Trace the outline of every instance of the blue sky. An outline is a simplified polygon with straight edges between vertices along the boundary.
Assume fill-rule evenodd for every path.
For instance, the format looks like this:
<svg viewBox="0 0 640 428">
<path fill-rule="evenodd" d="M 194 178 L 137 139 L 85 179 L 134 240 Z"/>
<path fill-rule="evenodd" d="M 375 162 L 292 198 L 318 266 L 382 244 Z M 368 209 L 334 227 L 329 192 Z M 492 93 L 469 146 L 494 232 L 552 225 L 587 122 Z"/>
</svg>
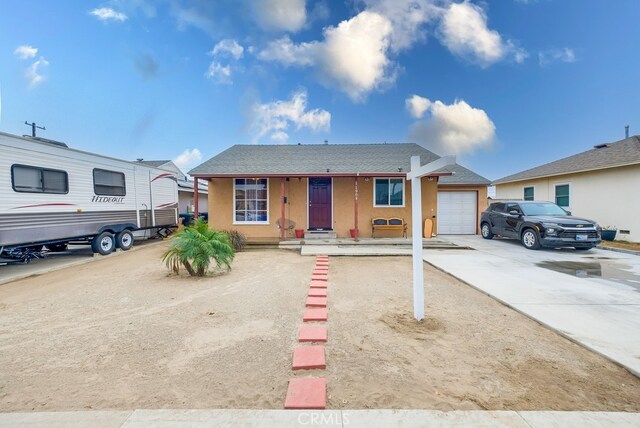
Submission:
<svg viewBox="0 0 640 428">
<path fill-rule="evenodd" d="M 640 3 L 636 0 L 503 0 L 490 2 L 434 0 L 341 0 L 327 1 L 283 0 L 205 0 L 17 1 L 0 1 L 0 131 L 18 134 L 29 133 L 25 119 L 47 127 L 38 135 L 65 142 L 73 147 L 127 159 L 174 159 L 187 170 L 234 144 L 270 144 L 419 142 L 439 154 L 457 154 L 459 162 L 492 180 L 623 137 L 625 125 L 630 125 L 631 134 L 640 134 Z"/>
</svg>

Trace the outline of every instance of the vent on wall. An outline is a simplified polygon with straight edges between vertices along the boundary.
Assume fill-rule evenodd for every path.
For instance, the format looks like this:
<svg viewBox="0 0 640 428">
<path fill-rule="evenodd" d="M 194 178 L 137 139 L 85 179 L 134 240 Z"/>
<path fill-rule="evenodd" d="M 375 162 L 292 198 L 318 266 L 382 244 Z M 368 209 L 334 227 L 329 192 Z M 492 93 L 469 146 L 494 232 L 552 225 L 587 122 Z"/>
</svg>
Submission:
<svg viewBox="0 0 640 428">
<path fill-rule="evenodd" d="M 619 230 L 620 234 L 630 234 L 630 230 L 621 230 L 623 229 Z"/>
</svg>

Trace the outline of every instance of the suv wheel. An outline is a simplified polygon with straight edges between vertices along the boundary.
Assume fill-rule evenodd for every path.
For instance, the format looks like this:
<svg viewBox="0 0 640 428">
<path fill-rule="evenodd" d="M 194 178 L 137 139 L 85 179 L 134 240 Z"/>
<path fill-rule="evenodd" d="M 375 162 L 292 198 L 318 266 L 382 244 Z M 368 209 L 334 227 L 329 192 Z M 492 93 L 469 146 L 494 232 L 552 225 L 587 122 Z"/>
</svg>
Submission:
<svg viewBox="0 0 640 428">
<path fill-rule="evenodd" d="M 486 223 L 482 223 L 481 228 L 481 234 L 484 239 L 492 239 L 494 235 L 491 230 L 489 224 L 485 222 Z"/>
<path fill-rule="evenodd" d="M 532 229 L 528 228 L 523 232 L 521 237 L 521 241 L 525 248 L 533 250 L 537 250 L 540 248 L 540 244 L 537 233 Z"/>
</svg>

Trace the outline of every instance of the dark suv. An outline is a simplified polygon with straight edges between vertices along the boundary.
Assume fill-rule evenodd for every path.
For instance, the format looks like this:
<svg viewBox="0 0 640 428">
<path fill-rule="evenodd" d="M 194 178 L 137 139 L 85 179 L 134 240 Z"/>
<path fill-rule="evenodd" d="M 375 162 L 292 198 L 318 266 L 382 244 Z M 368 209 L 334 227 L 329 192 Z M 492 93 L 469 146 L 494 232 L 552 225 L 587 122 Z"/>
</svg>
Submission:
<svg viewBox="0 0 640 428">
<path fill-rule="evenodd" d="M 526 248 L 536 250 L 542 247 L 573 247 L 577 250 L 588 250 L 601 243 L 600 228 L 596 222 L 589 220 L 575 217 L 554 203 L 538 201 L 503 201 L 491 203 L 487 210 L 481 214 L 481 233 L 484 239 L 492 239 L 494 235 L 511 238 L 519 239 Z"/>
</svg>

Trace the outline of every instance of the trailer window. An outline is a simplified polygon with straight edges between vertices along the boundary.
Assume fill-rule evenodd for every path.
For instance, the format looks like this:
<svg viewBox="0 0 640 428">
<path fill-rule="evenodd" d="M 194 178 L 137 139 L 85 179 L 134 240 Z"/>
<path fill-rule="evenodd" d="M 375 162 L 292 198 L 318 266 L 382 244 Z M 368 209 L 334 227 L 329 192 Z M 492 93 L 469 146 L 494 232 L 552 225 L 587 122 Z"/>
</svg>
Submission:
<svg viewBox="0 0 640 428">
<path fill-rule="evenodd" d="M 64 194 L 68 193 L 68 177 L 67 172 L 63 171 L 23 165 L 12 165 L 12 184 L 14 191 L 18 192 L 37 193 L 41 193 Z"/>
<path fill-rule="evenodd" d="M 115 196 L 126 196 L 126 190 L 125 177 L 124 173 L 99 169 L 93 169 L 94 187 L 94 192 L 96 195 Z"/>
</svg>

